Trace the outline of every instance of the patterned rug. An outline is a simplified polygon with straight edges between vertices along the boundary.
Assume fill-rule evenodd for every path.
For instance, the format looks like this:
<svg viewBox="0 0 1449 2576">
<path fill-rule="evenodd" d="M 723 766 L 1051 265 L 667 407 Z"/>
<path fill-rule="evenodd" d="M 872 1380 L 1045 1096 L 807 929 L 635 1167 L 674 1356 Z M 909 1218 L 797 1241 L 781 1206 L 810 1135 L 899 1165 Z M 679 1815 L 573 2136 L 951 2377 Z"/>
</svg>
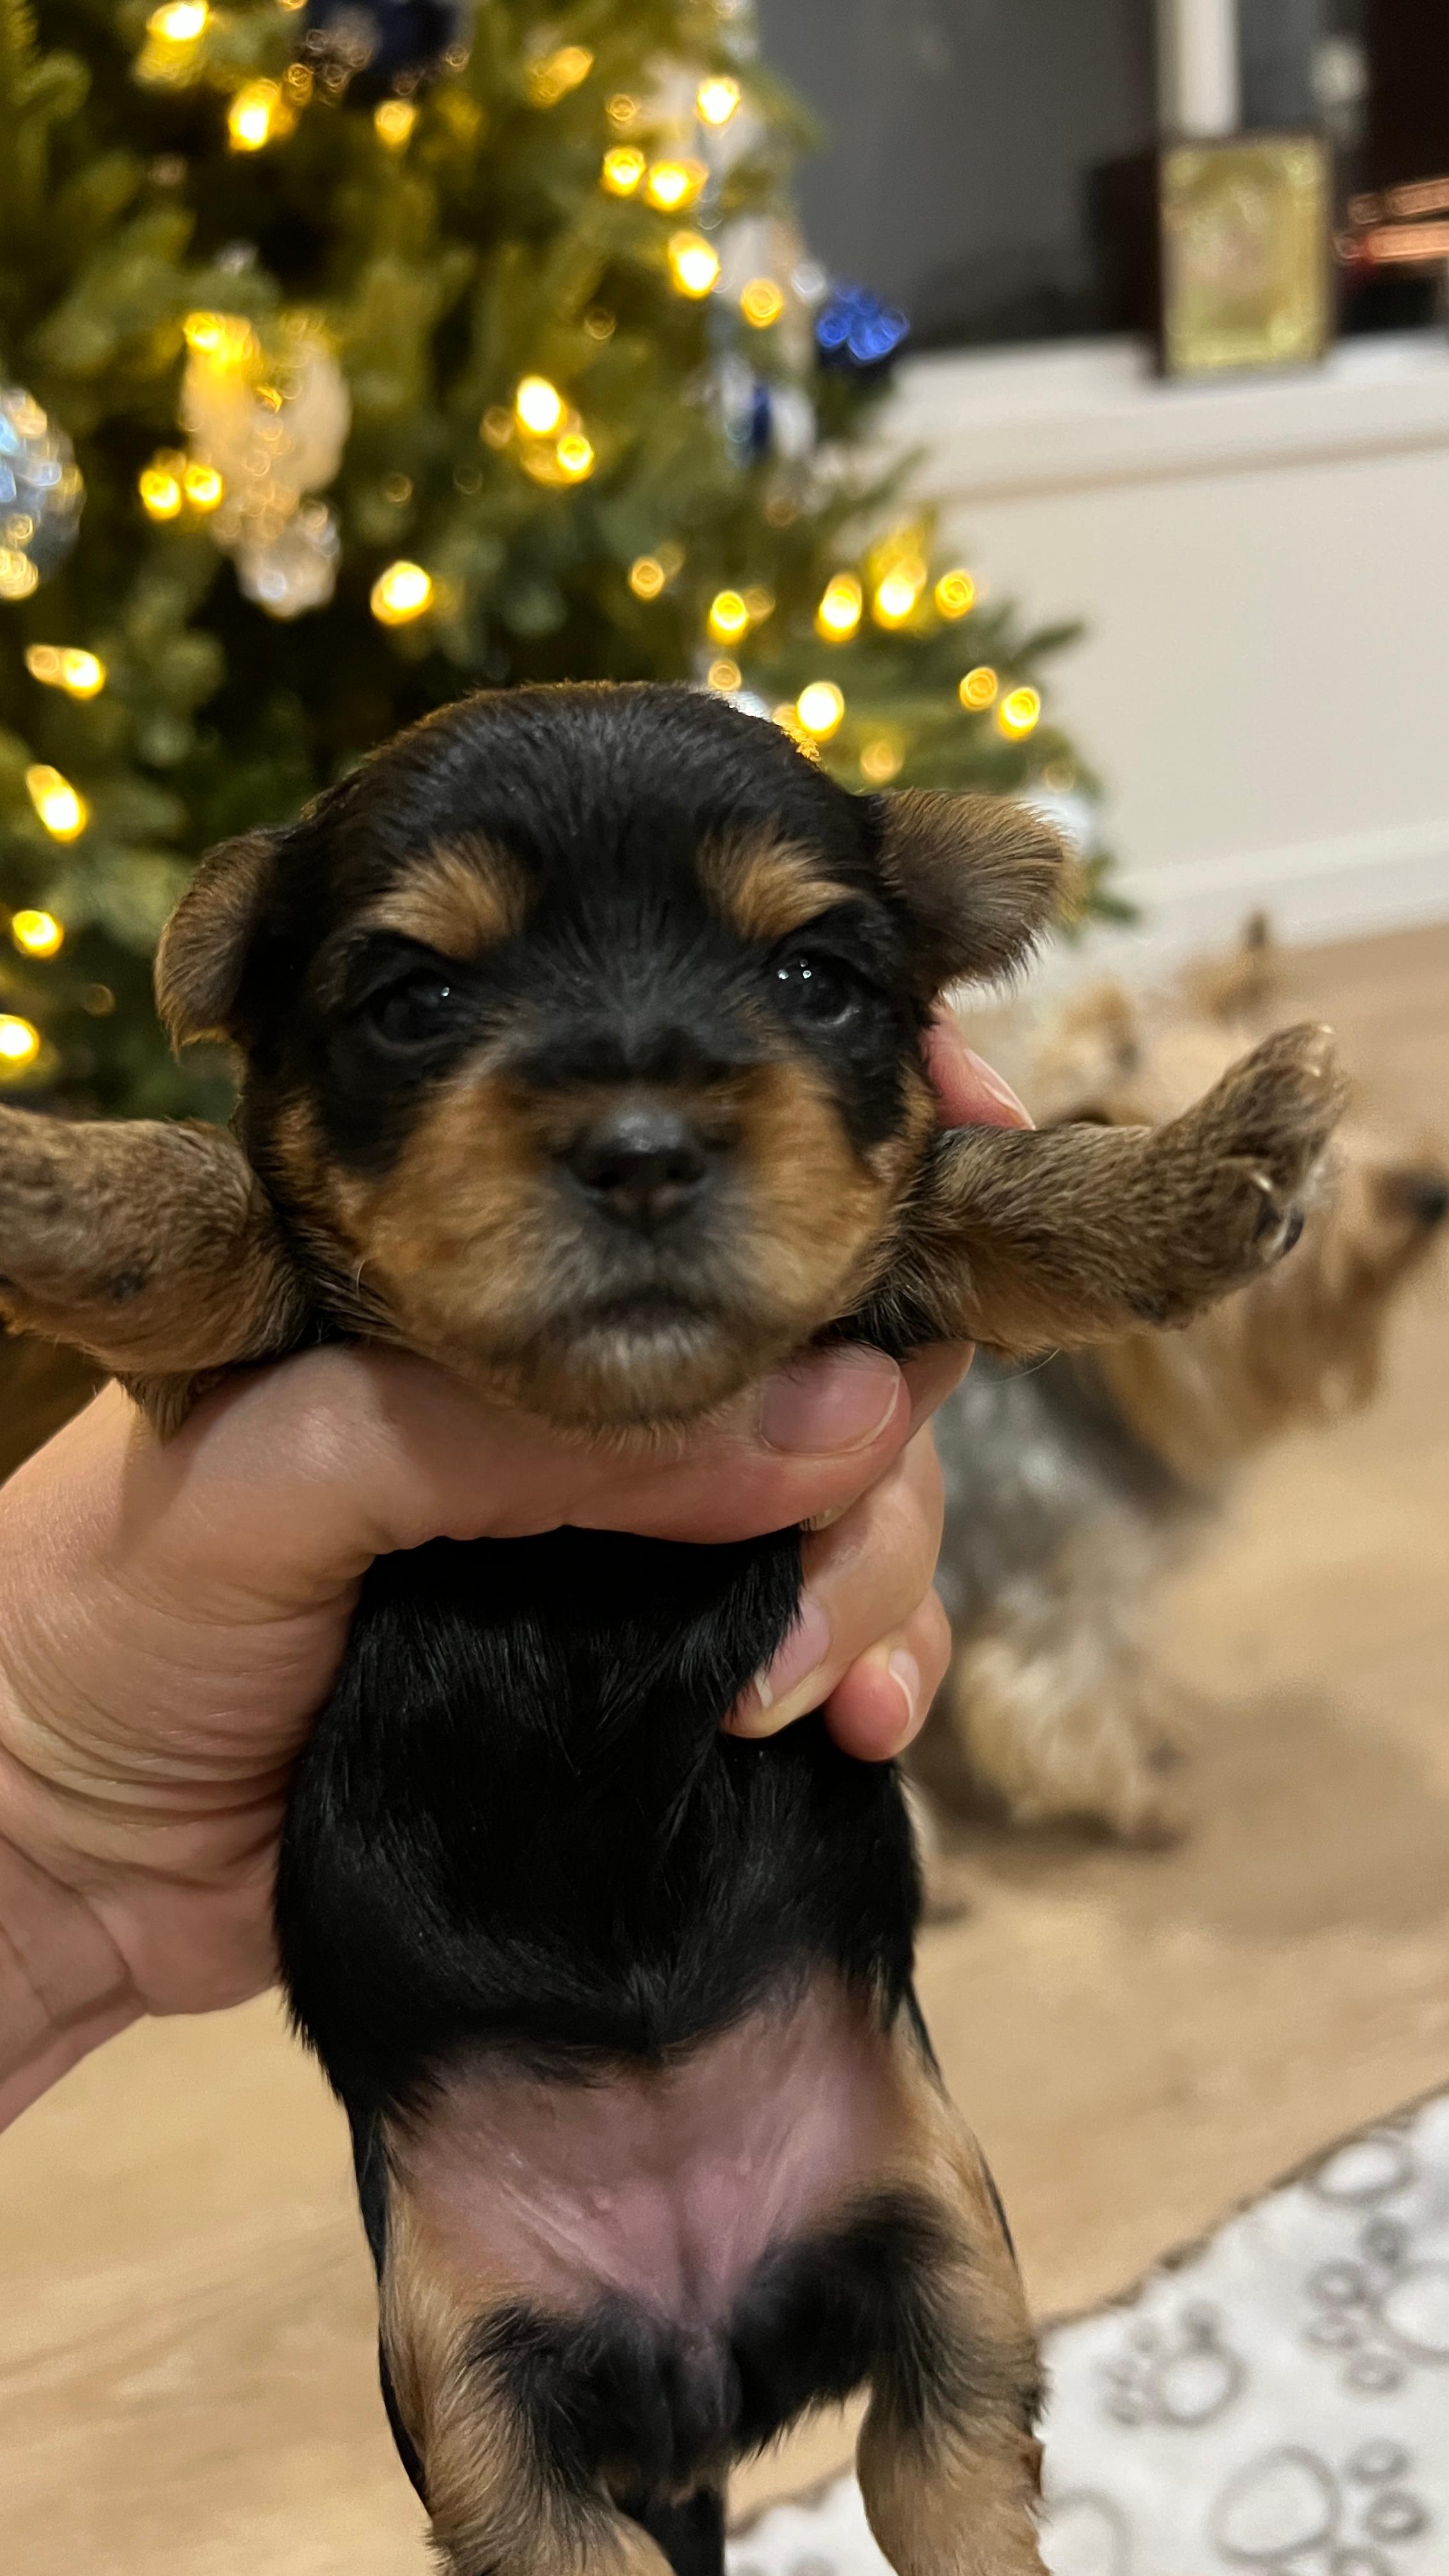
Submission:
<svg viewBox="0 0 1449 2576">
<path fill-rule="evenodd" d="M 1044 2340 L 1050 2391 L 1045 2426 L 1043 2555 L 1056 2576 L 1397 2576 L 1449 2576 L 1449 2093 L 1339 2146 L 1150 2275 L 1127 2300 L 1051 2329 Z M 821 2496 L 769 2511 L 732 2544 L 730 2576 L 884 2576 L 853 2479 L 842 2479 Z"/>
</svg>

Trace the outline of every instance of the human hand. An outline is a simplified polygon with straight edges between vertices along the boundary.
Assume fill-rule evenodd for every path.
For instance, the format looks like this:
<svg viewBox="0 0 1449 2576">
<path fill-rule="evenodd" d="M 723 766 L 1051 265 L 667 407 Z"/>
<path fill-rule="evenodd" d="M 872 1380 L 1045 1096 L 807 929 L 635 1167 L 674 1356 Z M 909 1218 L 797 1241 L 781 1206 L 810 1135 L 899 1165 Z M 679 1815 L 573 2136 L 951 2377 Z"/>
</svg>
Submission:
<svg viewBox="0 0 1449 2576">
<path fill-rule="evenodd" d="M 375 1555 L 435 1538 L 519 1537 L 568 1522 L 708 1543 L 805 1520 L 829 1523 L 807 1541 L 803 1617 L 738 1727 L 764 1732 L 817 1705 L 848 1750 L 876 1758 L 896 1750 L 923 1714 L 945 1667 L 945 1626 L 930 1585 L 939 1537 L 939 1483 L 922 1422 L 959 1375 L 965 1354 L 931 1351 L 898 1370 L 878 1352 L 819 1353 L 756 1389 L 671 1459 L 631 1465 L 489 1408 L 437 1369 L 404 1354 L 334 1347 L 234 1378 L 166 1445 L 111 1388 L 0 1490 L 0 1831 L 49 1927 L 28 1982 L 49 2015 L 40 2083 L 138 2011 L 200 2011 L 240 2000 L 271 1980 L 271 1875 L 290 1766 L 337 1669 L 362 1575 Z M 947 1040 L 932 1041 L 944 1116 L 1003 1117 Z"/>
</svg>

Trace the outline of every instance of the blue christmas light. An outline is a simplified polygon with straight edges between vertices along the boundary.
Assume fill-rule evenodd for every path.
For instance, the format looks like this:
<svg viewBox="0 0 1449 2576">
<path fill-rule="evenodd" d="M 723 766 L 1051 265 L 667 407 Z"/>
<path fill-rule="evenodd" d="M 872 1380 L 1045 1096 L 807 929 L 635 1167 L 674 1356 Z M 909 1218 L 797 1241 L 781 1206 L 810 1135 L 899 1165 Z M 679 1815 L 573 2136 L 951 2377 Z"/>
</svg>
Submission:
<svg viewBox="0 0 1449 2576">
<path fill-rule="evenodd" d="M 824 365 L 864 371 L 884 366 L 895 355 L 909 334 L 910 325 L 906 314 L 858 286 L 837 286 L 818 312 L 814 325 L 817 347 Z"/>
</svg>

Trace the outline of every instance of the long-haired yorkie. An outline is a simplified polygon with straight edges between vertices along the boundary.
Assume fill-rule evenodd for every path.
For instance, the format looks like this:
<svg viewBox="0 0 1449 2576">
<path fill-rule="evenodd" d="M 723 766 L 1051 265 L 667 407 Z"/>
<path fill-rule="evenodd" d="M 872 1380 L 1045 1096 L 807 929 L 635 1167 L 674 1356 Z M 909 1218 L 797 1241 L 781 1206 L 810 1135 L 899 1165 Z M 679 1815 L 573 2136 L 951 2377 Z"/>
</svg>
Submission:
<svg viewBox="0 0 1449 2576">
<path fill-rule="evenodd" d="M 848 1333 L 897 1352 L 942 1337 L 1018 1354 L 1190 1319 L 1287 1249 L 1340 1100 L 1324 1031 L 1276 1034 L 1170 1126 L 937 1131 L 918 1042 L 941 987 L 1018 965 L 1058 902 L 1059 850 L 1023 808 L 914 793 L 853 797 L 772 726 L 693 692 L 644 685 L 481 694 L 415 727 L 283 829 L 235 840 L 205 861 L 163 940 L 157 996 L 174 1038 L 229 1037 L 243 1075 L 235 1130 L 0 1117 L 0 1304 L 17 1324 L 80 1346 L 123 1377 L 166 1432 L 210 1373 L 321 1340 L 368 1335 L 432 1356 L 498 1402 L 619 1443 L 685 1426 L 813 1338 Z M 294 1775 L 276 1897 L 292 2012 L 346 2107 L 379 2289 L 383 2387 L 394 2433 L 454 2576 L 649 2576 L 720 2569 L 726 2471 L 808 2408 L 868 2388 L 859 2472 L 874 2532 L 902 2576 L 1034 2576 L 1034 2344 L 999 2204 L 975 2144 L 942 2090 L 911 1989 L 917 1867 L 895 1772 L 846 1759 L 815 1717 L 764 1743 L 722 1733 L 720 1720 L 792 1627 L 802 1579 L 797 1531 L 710 1549 L 567 1531 L 516 1543 L 436 1543 L 379 1561 L 366 1581 L 342 1673 Z"/>
<path fill-rule="evenodd" d="M 1373 1117 L 1356 1099 L 1314 1181 L 1296 1254 L 1168 1336 L 1132 1328 L 1095 1347 L 1019 1371 L 985 1356 L 937 1418 L 949 1508 L 937 1583 L 953 1623 L 954 1660 L 912 1766 L 947 1803 L 981 1793 L 1023 1825 L 1086 1820 L 1127 1841 L 1163 1842 L 1181 1830 L 1187 1814 L 1166 1772 L 1190 1731 L 1191 1711 L 1152 1648 L 1152 1610 L 1160 1583 L 1205 1539 L 1245 1463 L 1292 1430 L 1335 1420 L 1371 1401 L 1380 1381 L 1389 1326 L 1449 1216 L 1449 1170 L 1442 1150 Z M 1282 1013 L 1279 965 L 1265 920 L 1253 917 L 1236 952 L 1189 971 L 1178 990 L 1135 996 L 1113 981 L 1091 984 L 1042 1020 L 1025 1041 L 1021 1088 L 1043 1122 L 1163 1127 Z M 940 1911 L 951 1910 L 959 1876 L 928 1834 Z"/>
</svg>

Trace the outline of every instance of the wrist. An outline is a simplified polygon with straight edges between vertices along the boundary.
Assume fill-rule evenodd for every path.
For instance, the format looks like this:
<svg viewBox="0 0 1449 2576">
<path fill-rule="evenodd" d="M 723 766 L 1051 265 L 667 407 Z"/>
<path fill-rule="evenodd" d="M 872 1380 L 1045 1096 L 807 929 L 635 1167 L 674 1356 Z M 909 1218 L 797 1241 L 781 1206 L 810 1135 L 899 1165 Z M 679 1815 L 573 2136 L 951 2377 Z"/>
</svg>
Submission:
<svg viewBox="0 0 1449 2576">
<path fill-rule="evenodd" d="M 139 2008 L 124 1961 L 85 1899 L 58 1881 L 0 1829 L 0 2130 L 6 2126 L 91 2050 L 139 2017 Z"/>
</svg>

